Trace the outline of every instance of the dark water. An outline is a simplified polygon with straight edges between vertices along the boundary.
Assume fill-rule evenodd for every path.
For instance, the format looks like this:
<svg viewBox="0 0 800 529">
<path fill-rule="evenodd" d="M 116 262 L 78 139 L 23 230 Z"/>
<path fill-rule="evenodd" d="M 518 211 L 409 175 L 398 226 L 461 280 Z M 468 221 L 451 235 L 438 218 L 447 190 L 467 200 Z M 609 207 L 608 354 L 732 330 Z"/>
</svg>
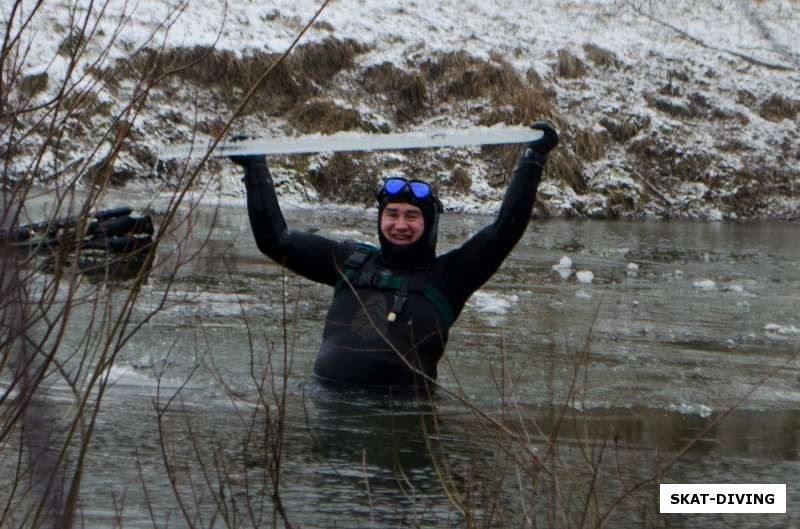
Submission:
<svg viewBox="0 0 800 529">
<path fill-rule="evenodd" d="M 795 477 L 800 471 L 800 255 L 795 224 L 553 221 L 532 223 L 517 249 L 489 284 L 471 300 L 452 332 L 439 377 L 443 387 L 431 405 L 318 387 L 310 378 L 330 290 L 289 275 L 257 252 L 242 208 L 206 209 L 197 216 L 192 237 L 199 253 L 179 271 L 162 310 L 127 345 L 110 371 L 115 384 L 106 395 L 83 488 L 83 514 L 90 527 L 114 527 L 114 502 L 124 498 L 124 527 L 153 527 L 147 499 L 159 527 L 187 527 L 164 469 L 155 410 L 174 397 L 162 420 L 171 464 L 177 469 L 177 490 L 198 526 L 225 527 L 214 506 L 220 497 L 229 521 L 255 518 L 262 527 L 273 526 L 272 474 L 277 439 L 283 439 L 280 490 L 288 521 L 298 527 L 460 527 L 485 519 L 501 520 L 492 526 L 567 525 L 562 511 L 569 510 L 571 525 L 593 524 L 624 490 L 653 476 L 660 464 L 664 483 L 787 483 L 787 515 L 659 515 L 652 483 L 643 485 L 611 515 L 610 527 L 671 526 L 783 527 L 800 521 L 800 496 Z M 359 211 L 334 209 L 323 211 L 289 210 L 290 225 L 338 238 L 373 239 L 374 222 Z M 441 225 L 440 251 L 451 248 L 490 221 L 490 217 L 447 215 Z M 141 319 L 162 300 L 169 267 L 162 263 L 155 268 L 132 318 Z M 284 395 L 286 422 L 282 433 L 270 427 Z M 68 406 L 69 392 L 54 382 L 48 398 Z M 572 260 L 572 274 L 561 274 L 552 268 L 566 255 Z M 557 480 L 536 471 L 535 458 L 544 458 Z M 549 452 L 547 438 L 558 428 L 558 451 Z M 166 263 L 176 260 L 168 243 L 159 250 Z M 592 502 L 583 501 L 592 482 L 598 492 Z M 591 283 L 578 280 L 580 271 L 592 271 Z M 67 342 L 80 344 L 80 325 Z M 594 479 L 588 460 L 601 463 Z M 568 497 L 569 508 L 550 500 Z"/>
</svg>

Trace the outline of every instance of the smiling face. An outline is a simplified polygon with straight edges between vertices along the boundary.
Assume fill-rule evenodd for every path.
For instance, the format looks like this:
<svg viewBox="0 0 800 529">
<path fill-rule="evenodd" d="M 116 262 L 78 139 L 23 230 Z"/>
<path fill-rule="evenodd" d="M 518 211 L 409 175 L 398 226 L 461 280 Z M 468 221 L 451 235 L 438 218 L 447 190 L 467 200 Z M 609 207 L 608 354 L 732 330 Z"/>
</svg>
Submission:
<svg viewBox="0 0 800 529">
<path fill-rule="evenodd" d="M 380 229 L 385 238 L 390 242 L 397 245 L 406 245 L 411 244 L 420 239 L 424 231 L 424 220 L 422 212 L 419 207 L 406 203 L 389 203 L 383 210 L 380 221 Z"/>
</svg>

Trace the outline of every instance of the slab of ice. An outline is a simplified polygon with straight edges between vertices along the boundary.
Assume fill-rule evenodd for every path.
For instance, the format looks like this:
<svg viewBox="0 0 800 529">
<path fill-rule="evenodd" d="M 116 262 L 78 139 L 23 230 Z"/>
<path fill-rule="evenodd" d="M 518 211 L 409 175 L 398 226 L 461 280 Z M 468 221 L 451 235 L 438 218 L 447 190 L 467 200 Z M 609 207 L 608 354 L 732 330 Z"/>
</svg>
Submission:
<svg viewBox="0 0 800 529">
<path fill-rule="evenodd" d="M 773 323 L 768 323 L 770 324 L 766 324 L 764 328 L 765 332 L 773 333 L 783 335 L 800 335 L 800 328 L 795 327 L 790 325 L 786 326 Z"/>
<path fill-rule="evenodd" d="M 709 291 L 716 290 L 716 284 L 713 280 L 705 279 L 706 280 L 695 281 L 693 284 L 693 288 L 705 291 Z"/>
<path fill-rule="evenodd" d="M 558 264 L 552 266 L 552 270 L 561 270 L 570 269 L 572 266 L 572 260 L 568 256 L 563 256 L 560 260 Z"/>
</svg>

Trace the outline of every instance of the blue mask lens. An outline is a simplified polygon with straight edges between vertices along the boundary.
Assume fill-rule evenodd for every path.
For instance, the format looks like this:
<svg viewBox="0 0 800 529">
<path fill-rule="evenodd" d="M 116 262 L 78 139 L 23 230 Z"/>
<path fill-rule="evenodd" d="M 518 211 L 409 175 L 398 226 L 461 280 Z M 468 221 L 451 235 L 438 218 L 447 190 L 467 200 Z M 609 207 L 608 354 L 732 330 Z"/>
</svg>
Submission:
<svg viewBox="0 0 800 529">
<path fill-rule="evenodd" d="M 429 185 L 423 182 L 418 182 L 414 181 L 409 183 L 412 192 L 414 196 L 418 199 L 424 199 L 428 197 L 431 193 L 431 189 Z"/>
<path fill-rule="evenodd" d="M 386 180 L 383 186 L 383 190 L 387 195 L 392 196 L 402 193 L 408 189 L 416 199 L 423 200 L 429 198 L 432 194 L 432 190 L 428 183 L 417 181 L 409 181 L 403 178 L 394 177 Z"/>
<path fill-rule="evenodd" d="M 391 178 L 386 180 L 384 187 L 385 191 L 390 195 L 394 195 L 399 193 L 403 191 L 408 183 L 405 180 L 397 178 Z"/>
</svg>

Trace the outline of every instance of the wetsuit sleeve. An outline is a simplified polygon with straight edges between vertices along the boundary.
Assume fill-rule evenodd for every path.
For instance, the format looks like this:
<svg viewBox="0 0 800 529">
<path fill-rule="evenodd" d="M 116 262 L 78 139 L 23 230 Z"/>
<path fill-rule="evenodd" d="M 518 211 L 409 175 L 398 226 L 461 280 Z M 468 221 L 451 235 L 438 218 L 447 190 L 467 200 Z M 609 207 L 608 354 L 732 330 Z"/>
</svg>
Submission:
<svg viewBox="0 0 800 529">
<path fill-rule="evenodd" d="M 456 305 L 461 305 L 495 273 L 525 232 L 530 218 L 546 157 L 528 149 L 520 158 L 512 174 L 511 180 L 503 199 L 501 207 L 494 222 L 480 231 L 458 248 L 442 256 L 446 261 L 446 282 L 445 289 Z"/>
<path fill-rule="evenodd" d="M 289 230 L 279 206 L 274 184 L 264 156 L 249 156 L 235 159 L 235 162 L 243 167 L 245 172 L 244 181 L 247 192 L 247 200 L 248 214 L 256 245 L 263 254 L 292 271 L 310 280 L 334 286 L 340 275 L 341 265 L 352 250 L 347 243 L 335 241 L 309 233 Z"/>
</svg>

